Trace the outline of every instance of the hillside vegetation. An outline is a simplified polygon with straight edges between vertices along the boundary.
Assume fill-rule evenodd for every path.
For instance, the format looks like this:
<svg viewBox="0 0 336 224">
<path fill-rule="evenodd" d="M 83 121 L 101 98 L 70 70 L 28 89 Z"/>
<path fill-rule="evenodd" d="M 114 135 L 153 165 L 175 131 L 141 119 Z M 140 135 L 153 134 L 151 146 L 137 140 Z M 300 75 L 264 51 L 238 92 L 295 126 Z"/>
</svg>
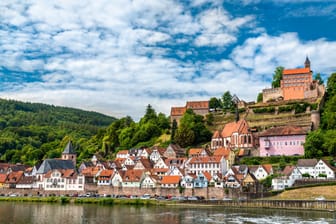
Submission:
<svg viewBox="0 0 336 224">
<path fill-rule="evenodd" d="M 29 164 L 32 165 L 46 158 L 52 158 L 60 156 L 63 148 L 69 139 L 74 140 L 80 155 L 81 151 L 79 145 L 84 142 L 89 141 L 92 137 L 98 133 L 99 129 L 106 127 L 116 120 L 115 118 L 94 112 L 90 112 L 72 108 L 61 107 L 37 103 L 27 103 L 10 100 L 0 99 L 0 153 L 1 159 L 8 162 Z"/>
</svg>

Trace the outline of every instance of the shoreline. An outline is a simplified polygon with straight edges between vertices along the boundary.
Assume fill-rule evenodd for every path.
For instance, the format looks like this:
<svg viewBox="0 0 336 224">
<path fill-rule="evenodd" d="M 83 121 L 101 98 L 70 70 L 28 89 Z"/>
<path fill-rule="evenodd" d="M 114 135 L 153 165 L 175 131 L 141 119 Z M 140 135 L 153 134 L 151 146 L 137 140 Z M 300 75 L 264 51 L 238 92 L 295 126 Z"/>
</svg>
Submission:
<svg viewBox="0 0 336 224">
<path fill-rule="evenodd" d="M 266 209 L 275 209 L 317 211 L 323 211 L 332 213 L 336 212 L 336 200 L 325 200 L 321 201 L 313 200 L 267 200 L 263 199 L 239 201 L 240 200 L 224 201 L 211 201 L 207 200 L 191 201 L 171 201 L 167 200 L 145 199 L 129 199 L 107 198 L 96 198 L 90 197 L 86 198 L 78 197 L 54 196 L 48 197 L 0 197 L 0 202 L 21 202 L 44 203 L 74 204 L 80 204 L 113 205 L 122 205 L 145 206 L 173 206 L 180 207 L 180 206 L 187 207 L 212 207 L 235 208 L 243 208 Z"/>
</svg>

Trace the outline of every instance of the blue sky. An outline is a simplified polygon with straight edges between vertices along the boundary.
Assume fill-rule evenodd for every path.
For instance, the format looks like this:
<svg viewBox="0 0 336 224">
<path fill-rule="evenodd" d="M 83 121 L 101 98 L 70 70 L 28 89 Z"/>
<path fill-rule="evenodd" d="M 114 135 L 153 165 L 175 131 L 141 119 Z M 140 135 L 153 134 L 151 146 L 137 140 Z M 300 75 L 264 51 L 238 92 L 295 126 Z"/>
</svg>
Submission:
<svg viewBox="0 0 336 224">
<path fill-rule="evenodd" d="M 302 67 L 306 56 L 310 57 L 313 73 L 321 73 L 325 80 L 332 72 L 336 72 L 336 1 L 298 0 L 227 0 L 223 1 L 211 0 L 167 1 L 145 0 L 78 0 L 38 1 L 2 0 L 0 6 L 0 97 L 3 98 L 73 107 L 105 113 L 119 118 L 128 115 L 136 120 L 143 116 L 147 104 L 151 104 L 157 112 L 169 114 L 171 106 L 184 106 L 187 100 L 207 100 L 211 97 L 220 97 L 226 90 L 246 101 L 253 101 L 262 89 L 270 86 L 273 72 L 278 65 L 287 68 Z"/>
</svg>

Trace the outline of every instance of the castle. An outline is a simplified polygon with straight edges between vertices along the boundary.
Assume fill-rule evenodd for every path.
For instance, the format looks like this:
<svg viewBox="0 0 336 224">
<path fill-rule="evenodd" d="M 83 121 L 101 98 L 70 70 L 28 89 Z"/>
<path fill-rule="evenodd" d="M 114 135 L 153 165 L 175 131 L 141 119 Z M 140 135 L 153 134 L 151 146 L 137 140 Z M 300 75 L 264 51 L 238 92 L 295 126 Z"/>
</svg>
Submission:
<svg viewBox="0 0 336 224">
<path fill-rule="evenodd" d="M 282 73 L 282 79 L 280 83 L 280 87 L 278 88 L 263 89 L 263 103 L 274 101 L 287 100 L 300 100 L 304 99 L 317 98 L 323 96 L 325 92 L 325 86 L 312 79 L 312 72 L 310 68 L 310 61 L 307 56 L 304 64 L 304 68 L 288 69 L 284 69 Z"/>
</svg>

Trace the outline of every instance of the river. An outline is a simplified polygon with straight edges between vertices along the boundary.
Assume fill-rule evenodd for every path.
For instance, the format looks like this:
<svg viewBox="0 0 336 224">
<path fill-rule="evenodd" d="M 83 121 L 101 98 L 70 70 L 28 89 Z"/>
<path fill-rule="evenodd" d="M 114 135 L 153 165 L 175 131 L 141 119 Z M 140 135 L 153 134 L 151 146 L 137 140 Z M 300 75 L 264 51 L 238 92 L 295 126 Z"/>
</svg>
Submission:
<svg viewBox="0 0 336 224">
<path fill-rule="evenodd" d="M 304 211 L 257 209 L 231 209 L 220 207 L 166 207 L 158 207 L 152 206 L 146 207 L 124 206 L 106 206 L 83 204 L 68 204 L 64 205 L 56 204 L 38 203 L 0 202 L 0 223 L 12 224 L 36 224 L 78 224 L 84 223 L 95 224 L 107 224 L 111 223 L 116 224 L 196 224 L 206 223 L 213 224 L 223 223 L 232 224 L 241 224 L 245 223 L 250 224 L 280 224 L 284 223 L 293 224 L 314 224 L 335 223 L 335 214 L 330 212 Z"/>
</svg>

